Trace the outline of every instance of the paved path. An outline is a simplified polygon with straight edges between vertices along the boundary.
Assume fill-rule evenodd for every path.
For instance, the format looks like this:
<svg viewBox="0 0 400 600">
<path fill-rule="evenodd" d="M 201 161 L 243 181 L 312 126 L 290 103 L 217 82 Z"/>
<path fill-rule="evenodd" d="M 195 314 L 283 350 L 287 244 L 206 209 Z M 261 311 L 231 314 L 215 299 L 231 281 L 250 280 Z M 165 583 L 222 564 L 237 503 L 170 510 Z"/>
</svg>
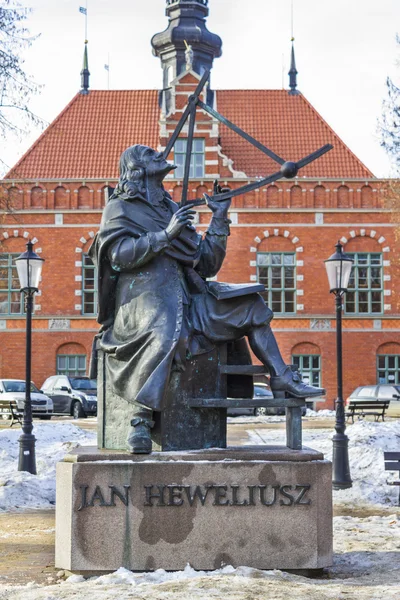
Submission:
<svg viewBox="0 0 400 600">
<path fill-rule="evenodd" d="M 55 522 L 55 514 L 53 509 L 49 511 L 41 511 L 18 513 L 0 513 L 0 583 L 8 583 L 13 585 L 20 584 L 24 585 L 32 581 L 39 583 L 49 583 L 48 577 L 56 577 L 54 566 Z"/>
</svg>

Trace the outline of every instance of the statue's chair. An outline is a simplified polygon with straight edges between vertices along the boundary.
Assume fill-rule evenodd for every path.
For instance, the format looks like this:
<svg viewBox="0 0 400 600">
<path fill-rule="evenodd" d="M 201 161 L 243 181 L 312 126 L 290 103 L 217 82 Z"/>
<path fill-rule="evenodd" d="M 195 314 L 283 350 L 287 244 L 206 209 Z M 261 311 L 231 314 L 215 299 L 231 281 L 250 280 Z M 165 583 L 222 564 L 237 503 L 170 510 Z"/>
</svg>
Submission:
<svg viewBox="0 0 400 600">
<path fill-rule="evenodd" d="M 227 408 L 286 407 L 286 446 L 299 451 L 302 447 L 301 412 L 306 400 L 286 396 L 285 392 L 275 393 L 273 398 L 253 398 L 253 377 L 267 374 L 265 367 L 252 364 L 246 340 L 242 339 L 237 342 L 219 345 L 211 352 L 197 356 L 187 362 L 185 372 L 172 372 L 169 387 L 166 408 L 160 413 L 154 413 L 155 426 L 152 431 L 153 449 L 165 451 L 192 450 L 207 448 L 227 448 Z M 103 352 L 98 350 L 98 390 L 99 448 L 124 450 L 132 416 L 132 408 L 128 403 L 113 392 L 106 378 L 105 357 Z"/>
</svg>

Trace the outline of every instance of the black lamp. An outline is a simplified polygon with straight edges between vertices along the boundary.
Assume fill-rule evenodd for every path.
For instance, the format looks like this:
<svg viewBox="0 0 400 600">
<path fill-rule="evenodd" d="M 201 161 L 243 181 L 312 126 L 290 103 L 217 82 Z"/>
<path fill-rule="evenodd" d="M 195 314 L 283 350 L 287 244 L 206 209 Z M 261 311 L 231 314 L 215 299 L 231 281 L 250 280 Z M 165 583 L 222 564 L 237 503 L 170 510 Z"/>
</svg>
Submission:
<svg viewBox="0 0 400 600">
<path fill-rule="evenodd" d="M 16 264 L 18 275 L 20 282 L 21 293 L 24 293 L 25 300 L 26 322 L 26 363 L 25 396 L 22 428 L 23 432 L 19 439 L 20 448 L 18 471 L 27 471 L 32 474 L 36 474 L 35 445 L 35 438 L 32 432 L 33 428 L 32 417 L 31 394 L 31 343 L 33 300 L 34 295 L 38 290 L 39 283 L 44 259 L 40 258 L 33 250 L 33 244 L 30 240 L 27 244 L 27 250 L 16 259 Z"/>
<path fill-rule="evenodd" d="M 331 293 L 335 294 L 336 318 L 337 373 L 337 391 L 335 428 L 336 432 L 333 437 L 333 489 L 344 489 L 352 487 L 352 482 L 350 472 L 348 449 L 348 438 L 345 434 L 346 427 L 343 394 L 342 342 L 342 299 L 347 290 L 354 260 L 343 252 L 343 247 L 338 240 L 336 247 L 336 251 L 325 263 Z"/>
</svg>

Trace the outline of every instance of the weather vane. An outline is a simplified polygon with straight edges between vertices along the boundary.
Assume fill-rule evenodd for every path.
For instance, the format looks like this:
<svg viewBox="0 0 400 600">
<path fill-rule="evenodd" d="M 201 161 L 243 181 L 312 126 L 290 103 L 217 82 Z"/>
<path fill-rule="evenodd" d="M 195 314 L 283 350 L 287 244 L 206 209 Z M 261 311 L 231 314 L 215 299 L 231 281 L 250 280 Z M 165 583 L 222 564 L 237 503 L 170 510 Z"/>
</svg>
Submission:
<svg viewBox="0 0 400 600">
<path fill-rule="evenodd" d="M 281 166 L 280 170 L 273 174 L 266 177 L 232 190 L 211 196 L 211 200 L 222 201 L 250 192 L 263 186 L 274 182 L 283 177 L 290 179 L 295 177 L 300 169 L 322 156 L 334 147 L 330 144 L 326 144 L 318 150 L 296 162 L 287 161 L 279 156 L 263 144 L 234 124 L 215 110 L 200 100 L 200 95 L 209 77 L 210 71 L 206 69 L 193 95 L 189 96 L 189 101 L 163 153 L 165 159 L 167 159 L 187 120 L 189 120 L 186 154 L 182 189 L 181 206 L 188 204 L 195 206 L 206 204 L 206 199 L 187 200 L 189 182 L 190 167 L 197 106 L 246 140 Z"/>
</svg>

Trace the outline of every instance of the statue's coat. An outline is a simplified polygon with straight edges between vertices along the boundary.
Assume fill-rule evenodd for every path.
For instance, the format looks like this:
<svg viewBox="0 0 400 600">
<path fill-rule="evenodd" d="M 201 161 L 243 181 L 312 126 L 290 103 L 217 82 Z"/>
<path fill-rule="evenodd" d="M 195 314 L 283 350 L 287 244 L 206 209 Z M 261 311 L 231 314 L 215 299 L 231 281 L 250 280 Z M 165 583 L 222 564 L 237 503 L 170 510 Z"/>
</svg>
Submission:
<svg viewBox="0 0 400 600">
<path fill-rule="evenodd" d="M 116 393 L 129 402 L 136 402 L 156 410 L 162 410 L 172 367 L 183 368 L 187 353 L 194 355 L 210 351 L 216 343 L 241 338 L 249 327 L 268 322 L 273 315 L 260 298 L 258 304 L 253 293 L 249 303 L 244 297 L 218 301 L 209 291 L 209 283 L 203 280 L 207 277 L 213 277 L 219 270 L 225 257 L 226 237 L 217 235 L 206 235 L 204 239 L 191 227 L 186 227 L 172 244 L 141 264 L 139 257 L 116 272 L 112 265 L 111 254 L 121 240 L 132 238 L 139 243 L 147 243 L 152 233 L 164 230 L 178 207 L 165 192 L 164 201 L 158 205 L 152 204 L 139 194 L 132 198 L 124 194 L 112 198 L 104 209 L 100 230 L 93 243 L 90 254 L 98 268 L 99 322 L 103 325 L 99 338 L 100 347 L 107 353 L 107 377 Z M 213 281 L 214 293 L 219 285 Z"/>
</svg>

